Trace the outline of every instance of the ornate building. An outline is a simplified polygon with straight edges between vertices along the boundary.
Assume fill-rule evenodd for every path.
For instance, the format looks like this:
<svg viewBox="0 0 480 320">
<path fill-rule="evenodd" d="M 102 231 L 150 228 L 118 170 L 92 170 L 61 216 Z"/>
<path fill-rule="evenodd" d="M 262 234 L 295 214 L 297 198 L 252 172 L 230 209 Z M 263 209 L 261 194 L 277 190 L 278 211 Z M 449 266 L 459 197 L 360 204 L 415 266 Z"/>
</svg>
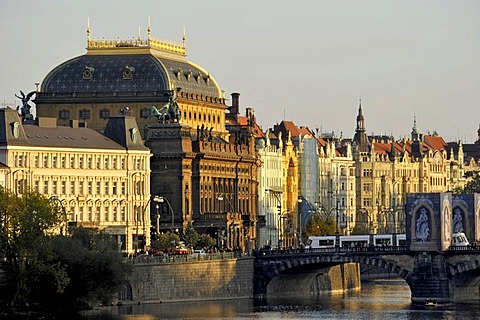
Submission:
<svg viewBox="0 0 480 320">
<path fill-rule="evenodd" d="M 37 113 L 41 116 L 56 117 L 61 125 L 71 120 L 87 122 L 88 126 L 102 133 L 105 128 L 107 118 L 122 111 L 128 112 L 137 119 L 145 145 L 153 151 L 152 163 L 151 184 L 152 195 L 159 197 L 158 210 L 150 210 L 152 221 L 158 221 L 157 229 L 181 232 L 190 222 L 199 232 L 207 232 L 216 238 L 219 246 L 245 249 L 256 246 L 257 186 L 257 162 L 254 142 L 255 126 L 253 112 L 246 125 L 230 125 L 227 131 L 227 116 L 234 117 L 233 109 L 239 110 L 238 99 L 234 99 L 228 113 L 223 92 L 209 72 L 186 59 L 186 36 L 181 45 L 153 39 L 149 25 L 146 40 L 140 37 L 129 40 L 92 39 L 87 28 L 87 53 L 64 62 L 52 70 L 44 79 L 36 96 Z"/>
<path fill-rule="evenodd" d="M 438 134 L 421 134 L 417 128 L 415 119 L 411 134 L 411 139 L 404 139 L 397 141 L 385 136 L 367 137 L 365 130 L 365 123 L 361 103 L 358 110 L 356 131 L 353 141 L 353 154 L 355 162 L 357 198 L 357 224 L 363 227 L 365 232 L 376 233 L 394 233 L 405 232 L 404 209 L 406 193 L 437 193 L 453 191 L 456 187 L 462 187 L 467 183 L 463 173 L 468 170 L 478 170 L 478 164 L 472 155 L 466 158 L 461 143 L 447 144 Z"/>
<path fill-rule="evenodd" d="M 150 218 L 149 214 L 150 196 L 150 152 L 141 141 L 135 119 L 125 115 L 113 117 L 109 120 L 103 135 L 91 129 L 79 126 L 77 121 L 71 121 L 70 126 L 57 126 L 55 118 L 37 118 L 36 124 L 26 124 L 13 109 L 0 109 L 0 164 L 0 170 L 5 172 L 3 186 L 20 195 L 28 189 L 35 190 L 61 205 L 65 215 L 65 221 L 70 226 L 78 226 L 98 228 L 116 237 L 121 250 L 129 253 L 145 249 L 150 242 Z"/>
</svg>

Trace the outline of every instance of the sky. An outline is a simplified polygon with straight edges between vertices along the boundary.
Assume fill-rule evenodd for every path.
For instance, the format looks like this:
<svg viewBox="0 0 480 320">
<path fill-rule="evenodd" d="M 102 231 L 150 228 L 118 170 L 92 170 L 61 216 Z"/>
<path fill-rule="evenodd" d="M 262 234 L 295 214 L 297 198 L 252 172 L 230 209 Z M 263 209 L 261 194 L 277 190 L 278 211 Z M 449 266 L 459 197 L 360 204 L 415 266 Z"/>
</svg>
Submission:
<svg viewBox="0 0 480 320">
<path fill-rule="evenodd" d="M 187 59 L 203 67 L 215 78 L 230 104 L 231 93 L 238 91 L 243 115 L 246 107 L 253 108 L 258 122 L 265 129 L 284 120 L 291 120 L 297 125 L 350 138 L 354 135 L 360 98 L 368 134 L 390 134 L 397 139 L 410 136 L 415 117 L 419 131 L 425 133 L 436 132 L 447 141 L 475 142 L 480 122 L 480 1 L 408 0 L 397 1 L 383 0 L 342 1 L 306 0 L 289 1 L 269 0 L 216 1 L 212 0 L 142 1 L 125 0 L 79 1 L 51 0 L 0 0 L 1 19 L 0 46 L 0 106 L 21 104 L 15 96 L 35 90 L 35 83 L 41 83 L 48 72 L 68 59 L 85 54 L 87 22 L 89 18 L 92 38 L 128 38 L 146 36 L 149 16 L 153 37 L 181 44 L 184 25 L 187 39 Z"/>
</svg>

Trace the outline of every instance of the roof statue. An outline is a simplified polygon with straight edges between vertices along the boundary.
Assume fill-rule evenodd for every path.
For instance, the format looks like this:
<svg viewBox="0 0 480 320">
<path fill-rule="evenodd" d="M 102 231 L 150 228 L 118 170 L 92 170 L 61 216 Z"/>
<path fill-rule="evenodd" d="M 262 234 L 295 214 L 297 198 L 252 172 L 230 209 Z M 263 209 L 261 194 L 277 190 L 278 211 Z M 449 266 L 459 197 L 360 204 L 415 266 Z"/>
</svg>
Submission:
<svg viewBox="0 0 480 320">
<path fill-rule="evenodd" d="M 25 95 L 23 91 L 20 90 L 21 97 L 15 94 L 17 98 L 21 99 L 22 103 L 22 106 L 17 106 L 17 111 L 21 110 L 20 111 L 21 116 L 23 121 L 32 120 L 33 120 L 33 116 L 30 110 L 31 107 L 29 103 L 31 99 L 31 98 L 36 92 L 37 91 L 33 91 Z"/>
<path fill-rule="evenodd" d="M 158 119 L 158 123 L 178 123 L 180 119 L 180 113 L 178 105 L 176 101 L 176 96 L 174 92 L 169 95 L 169 102 L 167 103 L 159 110 L 154 106 L 151 107 L 151 111 L 153 116 L 154 116 Z"/>
</svg>

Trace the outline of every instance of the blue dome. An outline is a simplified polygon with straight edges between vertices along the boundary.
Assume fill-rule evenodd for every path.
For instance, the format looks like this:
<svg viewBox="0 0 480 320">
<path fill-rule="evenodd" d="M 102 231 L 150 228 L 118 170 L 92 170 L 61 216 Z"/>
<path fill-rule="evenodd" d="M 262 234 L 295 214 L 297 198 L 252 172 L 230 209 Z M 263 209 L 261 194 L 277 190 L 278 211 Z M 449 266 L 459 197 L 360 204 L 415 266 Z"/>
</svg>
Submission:
<svg viewBox="0 0 480 320">
<path fill-rule="evenodd" d="M 189 62 L 185 59 L 176 59 L 150 54 L 86 54 L 67 61 L 52 70 L 45 78 L 42 83 L 41 92 L 48 93 L 97 92 L 126 92 L 159 91 L 172 90 L 177 87 L 181 87 L 184 93 L 215 97 L 220 97 L 221 92 L 213 78 L 206 72 L 196 65 Z"/>
</svg>

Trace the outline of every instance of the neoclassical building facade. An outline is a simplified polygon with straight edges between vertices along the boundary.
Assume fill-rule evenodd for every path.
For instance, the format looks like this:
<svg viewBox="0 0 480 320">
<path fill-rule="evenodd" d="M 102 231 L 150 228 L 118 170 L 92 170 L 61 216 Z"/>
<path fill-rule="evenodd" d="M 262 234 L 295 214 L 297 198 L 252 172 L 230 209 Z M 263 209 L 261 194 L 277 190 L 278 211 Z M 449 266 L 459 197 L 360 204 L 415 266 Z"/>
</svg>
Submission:
<svg viewBox="0 0 480 320">
<path fill-rule="evenodd" d="M 56 118 L 59 124 L 65 125 L 72 120 L 77 120 L 100 132 L 105 132 L 108 118 L 125 111 L 136 119 L 144 145 L 152 150 L 151 167 L 151 195 L 160 197 L 164 201 L 153 206 L 149 212 L 152 221 L 159 221 L 156 227 L 162 231 L 182 232 L 190 222 L 199 232 L 207 232 L 218 240 L 216 245 L 230 249 L 256 247 L 257 195 L 257 162 L 254 141 L 254 119 L 249 115 L 247 125 L 234 124 L 227 127 L 228 119 L 239 111 L 238 99 L 233 98 L 231 106 L 227 106 L 223 91 L 210 73 L 186 58 L 186 36 L 180 44 L 157 40 L 153 37 L 148 25 L 147 36 L 126 40 L 93 39 L 89 27 L 87 31 L 87 52 L 58 65 L 49 72 L 37 90 L 35 100 L 38 115 Z"/>
<path fill-rule="evenodd" d="M 23 122 L 15 110 L 7 109 L 0 109 L 0 170 L 6 172 L 1 185 L 20 195 L 28 189 L 32 189 L 60 204 L 65 215 L 65 224 L 71 227 L 78 226 L 102 229 L 116 238 L 121 250 L 128 253 L 145 249 L 150 243 L 150 218 L 149 214 L 150 196 L 150 152 L 142 143 L 139 135 L 134 136 L 138 129 L 134 118 L 125 115 L 114 117 L 108 122 L 103 135 L 91 129 L 79 126 L 77 121 L 72 121 L 69 126 L 57 126 L 56 119 L 50 118 L 39 118 L 33 123 Z"/>
</svg>

